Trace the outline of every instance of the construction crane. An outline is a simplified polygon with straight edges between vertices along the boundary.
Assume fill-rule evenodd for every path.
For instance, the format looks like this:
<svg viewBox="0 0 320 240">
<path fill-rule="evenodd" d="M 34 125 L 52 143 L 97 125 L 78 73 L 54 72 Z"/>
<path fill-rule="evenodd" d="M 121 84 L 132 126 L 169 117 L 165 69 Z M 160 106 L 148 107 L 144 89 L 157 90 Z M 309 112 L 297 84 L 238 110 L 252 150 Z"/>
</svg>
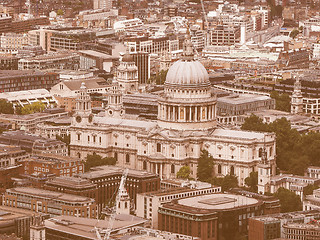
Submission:
<svg viewBox="0 0 320 240">
<path fill-rule="evenodd" d="M 204 5 L 203 0 L 201 0 L 202 11 L 204 19 L 206 25 L 207 35 L 207 40 L 206 44 L 207 43 L 206 45 L 211 45 L 209 44 L 210 42 L 209 38 L 210 40 L 209 25 L 206 13 L 204 7 Z"/>
<path fill-rule="evenodd" d="M 96 226 L 95 229 L 96 235 L 98 240 L 109 240 L 112 229 L 114 223 L 118 208 L 121 197 L 122 196 L 127 195 L 127 192 L 125 188 L 125 184 L 129 170 L 127 169 L 125 169 L 121 179 L 116 198 L 116 202 L 114 207 L 112 210 L 111 216 L 110 216 L 107 229 L 100 232 L 104 233 L 103 239 L 100 233 L 98 228 Z"/>
</svg>

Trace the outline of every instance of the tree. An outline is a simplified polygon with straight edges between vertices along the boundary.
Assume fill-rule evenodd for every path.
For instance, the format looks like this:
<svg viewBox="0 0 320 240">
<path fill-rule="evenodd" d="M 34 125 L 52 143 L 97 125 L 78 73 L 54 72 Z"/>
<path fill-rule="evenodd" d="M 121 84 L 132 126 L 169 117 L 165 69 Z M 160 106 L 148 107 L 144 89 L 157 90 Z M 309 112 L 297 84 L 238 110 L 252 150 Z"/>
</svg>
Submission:
<svg viewBox="0 0 320 240">
<path fill-rule="evenodd" d="M 58 17 L 59 16 L 64 14 L 63 10 L 62 9 L 58 9 L 57 12 Z"/>
<path fill-rule="evenodd" d="M 276 103 L 276 107 L 275 105 L 276 110 L 284 111 L 289 112 L 291 111 L 291 100 L 289 95 L 285 93 L 284 94 L 280 94 L 276 91 L 272 91 L 270 95 L 271 98 L 275 99 Z"/>
<path fill-rule="evenodd" d="M 290 37 L 294 39 L 299 33 L 299 30 L 295 29 L 290 32 Z"/>
<path fill-rule="evenodd" d="M 245 119 L 245 121 L 241 127 L 242 130 L 259 131 L 264 132 L 268 131 L 268 125 L 263 123 L 262 119 L 257 116 L 253 114 L 251 114 L 251 116 Z"/>
<path fill-rule="evenodd" d="M 57 135 L 56 134 L 56 139 L 65 143 L 66 143 L 66 144 L 68 148 L 68 156 L 70 153 L 70 143 L 71 139 L 70 135 L 66 135 L 62 137 L 63 136 Z"/>
<path fill-rule="evenodd" d="M 257 192 L 258 188 L 257 186 L 258 184 L 258 172 L 251 172 L 249 177 L 245 178 L 245 183 L 250 189 L 250 191 L 255 192 Z"/>
<path fill-rule="evenodd" d="M 112 157 L 107 157 L 103 158 L 99 155 L 94 152 L 92 155 L 88 154 L 86 160 L 84 164 L 85 170 L 85 171 L 89 171 L 92 167 L 106 165 L 115 165 L 116 163 L 116 159 Z"/>
<path fill-rule="evenodd" d="M 213 176 L 213 168 L 214 164 L 213 161 L 213 157 L 210 155 L 209 155 L 208 151 L 204 150 L 202 150 L 200 156 L 199 160 L 198 158 L 197 176 L 198 180 L 201 181 L 206 182 L 210 182 Z"/>
<path fill-rule="evenodd" d="M 281 212 L 286 212 L 301 211 L 302 209 L 302 203 L 300 197 L 301 196 L 299 196 L 287 189 L 283 188 L 279 188 L 277 192 L 275 193 L 275 197 L 277 197 L 280 201 L 280 206 Z"/>
<path fill-rule="evenodd" d="M 159 72 L 154 76 L 149 79 L 149 82 L 154 82 L 158 85 L 163 85 L 166 79 L 167 74 L 168 70 L 162 70 Z"/>
<path fill-rule="evenodd" d="M 23 115 L 30 114 L 38 112 L 42 112 L 46 107 L 46 105 L 44 103 L 40 102 L 34 102 L 34 103 L 26 105 L 23 108 L 22 106 L 21 113 Z"/>
<path fill-rule="evenodd" d="M 221 177 L 217 178 L 213 178 L 212 182 L 211 182 L 212 184 L 217 186 L 221 186 L 221 190 L 224 191 L 228 191 L 229 189 L 238 187 L 238 180 L 236 176 L 231 174 L 226 176 L 222 178 Z"/>
<path fill-rule="evenodd" d="M 304 196 L 311 195 L 313 194 L 313 190 L 318 189 L 318 186 L 316 186 L 312 184 L 308 184 L 303 190 L 303 194 Z"/>
<path fill-rule="evenodd" d="M 190 177 L 190 175 L 191 171 L 189 166 L 183 166 L 177 173 L 177 178 L 185 179 L 189 179 Z"/>
<path fill-rule="evenodd" d="M 0 113 L 7 114 L 13 114 L 14 112 L 13 104 L 9 102 L 8 102 L 4 99 L 0 99 Z"/>
</svg>

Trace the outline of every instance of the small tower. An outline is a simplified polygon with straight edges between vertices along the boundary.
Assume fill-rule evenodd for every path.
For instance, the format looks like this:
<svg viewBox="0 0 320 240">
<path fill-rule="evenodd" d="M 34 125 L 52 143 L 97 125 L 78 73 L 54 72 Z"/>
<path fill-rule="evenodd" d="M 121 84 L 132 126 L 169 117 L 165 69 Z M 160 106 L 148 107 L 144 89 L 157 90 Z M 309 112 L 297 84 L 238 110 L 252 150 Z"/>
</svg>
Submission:
<svg viewBox="0 0 320 240">
<path fill-rule="evenodd" d="M 138 90 L 138 69 L 133 59 L 133 56 L 131 56 L 128 50 L 128 48 L 122 59 L 118 68 L 117 69 L 117 82 L 118 80 L 120 90 L 124 92 L 124 93 L 128 93 L 137 92 Z"/>
<path fill-rule="evenodd" d="M 111 117 L 118 118 L 122 118 L 125 113 L 125 110 L 123 106 L 123 96 L 122 92 L 119 88 L 118 84 L 116 83 L 114 83 L 111 88 L 108 92 L 108 104 L 105 110 L 106 116 Z"/>
<path fill-rule="evenodd" d="M 43 216 L 37 215 L 38 216 L 34 216 L 31 218 L 30 231 L 30 240 L 45 240 L 45 228 Z"/>
<path fill-rule="evenodd" d="M 265 192 L 270 192 L 271 171 L 271 168 L 270 163 L 267 158 L 267 152 L 265 148 L 264 148 L 262 152 L 261 160 L 259 164 L 258 162 L 258 193 L 263 194 L 267 193 Z"/>
<path fill-rule="evenodd" d="M 303 96 L 301 90 L 301 84 L 299 76 L 297 76 L 294 85 L 294 89 L 293 93 L 291 97 L 291 113 L 294 114 L 299 114 L 303 113 Z"/>
<path fill-rule="evenodd" d="M 169 68 L 171 65 L 171 56 L 168 52 L 164 52 L 166 53 L 164 54 L 160 57 L 160 71 L 164 70 L 164 71 L 169 69 Z"/>
<path fill-rule="evenodd" d="M 130 214 L 130 199 L 126 189 L 125 188 L 125 182 L 127 177 L 128 171 L 126 168 L 125 172 L 122 177 L 119 188 L 117 198 L 116 205 L 117 203 L 116 210 L 116 214 Z"/>
<path fill-rule="evenodd" d="M 79 94 L 76 100 L 76 112 L 73 118 L 73 123 L 77 125 L 88 125 L 92 123 L 93 119 L 92 111 L 91 106 L 91 100 L 90 96 L 87 91 L 87 89 L 84 82 L 82 82 Z"/>
</svg>

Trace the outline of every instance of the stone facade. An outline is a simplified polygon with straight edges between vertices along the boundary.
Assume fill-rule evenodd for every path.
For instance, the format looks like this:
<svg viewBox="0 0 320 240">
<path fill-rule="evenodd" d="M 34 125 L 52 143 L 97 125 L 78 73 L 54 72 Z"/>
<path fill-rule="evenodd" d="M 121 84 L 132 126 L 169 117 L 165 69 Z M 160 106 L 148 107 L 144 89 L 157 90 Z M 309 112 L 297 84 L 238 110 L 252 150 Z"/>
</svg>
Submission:
<svg viewBox="0 0 320 240">
<path fill-rule="evenodd" d="M 244 179 L 249 176 L 250 172 L 258 170 L 257 164 L 261 161 L 262 150 L 265 149 L 268 161 L 272 170 L 270 174 L 274 175 L 276 166 L 275 159 L 275 135 L 271 133 L 264 133 L 219 129 L 216 122 L 216 99 L 211 89 L 208 73 L 200 62 L 194 60 L 190 39 L 186 39 L 183 59 L 174 63 L 169 70 L 166 79 L 164 92 L 160 97 L 158 103 L 158 121 L 153 121 L 108 117 L 107 114 L 91 115 L 89 108 L 84 111 L 78 108 L 75 117 L 79 120 L 82 113 L 84 118 L 92 116 L 90 122 L 73 121 L 70 131 L 71 137 L 71 156 L 78 157 L 83 159 L 94 152 L 103 156 L 113 157 L 117 158 L 117 165 L 122 167 L 140 170 L 145 170 L 158 174 L 162 179 L 175 178 L 180 168 L 186 165 L 191 168 L 191 177 L 196 178 L 197 162 L 202 150 L 206 150 L 214 157 L 215 163 L 214 171 L 216 176 L 224 176 L 228 174 L 237 175 L 240 185 L 244 186 Z M 87 94 L 84 86 L 81 98 Z"/>
</svg>

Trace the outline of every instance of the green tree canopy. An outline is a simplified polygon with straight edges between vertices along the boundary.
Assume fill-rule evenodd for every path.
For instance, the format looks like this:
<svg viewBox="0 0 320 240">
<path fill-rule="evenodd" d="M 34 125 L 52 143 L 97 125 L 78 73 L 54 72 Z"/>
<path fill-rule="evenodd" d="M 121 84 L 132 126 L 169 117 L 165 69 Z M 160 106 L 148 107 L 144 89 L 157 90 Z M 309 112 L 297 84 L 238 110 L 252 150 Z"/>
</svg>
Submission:
<svg viewBox="0 0 320 240">
<path fill-rule="evenodd" d="M 12 103 L 7 102 L 5 99 L 0 99 L 0 113 L 7 114 L 12 114 L 14 113 L 14 109 Z"/>
<path fill-rule="evenodd" d="M 189 166 L 183 166 L 177 173 L 177 178 L 185 179 L 189 179 L 190 177 L 190 175 L 191 171 Z"/>
<path fill-rule="evenodd" d="M 249 190 L 253 192 L 257 192 L 258 188 L 257 186 L 258 184 L 258 172 L 251 172 L 249 177 L 245 178 L 245 183 L 249 188 Z"/>
<path fill-rule="evenodd" d="M 214 167 L 213 157 L 209 155 L 208 151 L 204 150 L 202 150 L 200 156 L 199 160 L 198 158 L 197 176 L 198 180 L 201 181 L 206 182 L 210 182 L 213 176 L 213 165 Z"/>
<path fill-rule="evenodd" d="M 106 165 L 115 165 L 116 163 L 116 159 L 112 157 L 105 157 L 103 158 L 99 155 L 94 152 L 92 155 L 88 154 L 86 160 L 84 164 L 85 170 L 85 172 L 89 171 L 92 167 Z"/>
<path fill-rule="evenodd" d="M 236 176 L 234 175 L 226 175 L 225 177 L 221 178 L 222 177 L 217 178 L 213 178 L 212 182 L 211 182 L 212 184 L 217 186 L 221 186 L 221 190 L 224 191 L 228 191 L 229 189 L 238 187 L 238 180 Z"/>
<path fill-rule="evenodd" d="M 57 12 L 58 17 L 59 15 L 63 15 L 64 13 L 62 9 L 58 9 Z"/>
<path fill-rule="evenodd" d="M 46 105 L 44 103 L 40 102 L 34 102 L 34 103 L 26 105 L 25 106 L 21 108 L 21 114 L 24 115 L 40 112 L 42 112 L 46 107 Z"/>
<path fill-rule="evenodd" d="M 301 211 L 302 209 L 302 203 L 300 197 L 301 196 L 299 196 L 287 189 L 283 188 L 279 188 L 277 192 L 274 194 L 280 201 L 280 206 L 281 212 L 286 212 Z"/>
<path fill-rule="evenodd" d="M 290 32 L 290 37 L 294 39 L 299 33 L 299 30 L 295 29 Z"/>
<path fill-rule="evenodd" d="M 162 70 L 159 72 L 154 76 L 149 79 L 150 84 L 151 83 L 153 82 L 157 84 L 158 85 L 163 85 L 166 79 L 167 74 L 168 70 Z"/>
<path fill-rule="evenodd" d="M 284 94 L 280 94 L 276 91 L 272 91 L 270 95 L 271 98 L 275 99 L 276 105 L 275 107 L 276 109 L 277 110 L 289 112 L 291 111 L 291 100 L 289 95 L 285 93 Z"/>
<path fill-rule="evenodd" d="M 276 134 L 276 140 L 277 166 L 280 170 L 299 175 L 303 175 L 305 170 L 310 164 L 316 166 L 320 166 L 320 151 L 319 147 L 320 141 L 320 133 L 301 134 L 296 130 L 291 128 L 290 122 L 285 118 L 278 119 L 273 122 L 269 124 L 262 123 L 264 122 L 256 116 L 251 116 L 247 118 L 242 126 L 242 130 L 273 132 Z"/>
</svg>

